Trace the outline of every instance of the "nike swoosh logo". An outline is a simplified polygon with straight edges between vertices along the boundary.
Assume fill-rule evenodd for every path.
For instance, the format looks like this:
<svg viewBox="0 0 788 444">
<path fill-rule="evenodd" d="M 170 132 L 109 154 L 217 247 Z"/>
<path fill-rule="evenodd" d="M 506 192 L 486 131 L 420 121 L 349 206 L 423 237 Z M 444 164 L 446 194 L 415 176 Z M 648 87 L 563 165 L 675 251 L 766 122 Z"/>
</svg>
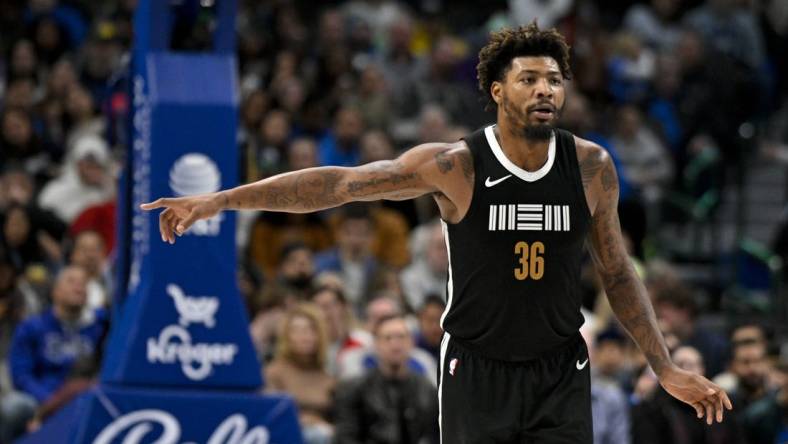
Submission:
<svg viewBox="0 0 788 444">
<path fill-rule="evenodd" d="M 501 182 L 511 177 L 512 175 L 510 174 L 499 179 L 492 181 L 489 175 L 485 182 L 485 186 L 487 187 L 491 187 L 496 185 Z"/>
<path fill-rule="evenodd" d="M 582 364 L 579 360 L 576 362 L 576 366 L 577 370 L 582 370 L 586 366 L 588 362 L 588 358 L 586 358 L 586 359 Z"/>
</svg>

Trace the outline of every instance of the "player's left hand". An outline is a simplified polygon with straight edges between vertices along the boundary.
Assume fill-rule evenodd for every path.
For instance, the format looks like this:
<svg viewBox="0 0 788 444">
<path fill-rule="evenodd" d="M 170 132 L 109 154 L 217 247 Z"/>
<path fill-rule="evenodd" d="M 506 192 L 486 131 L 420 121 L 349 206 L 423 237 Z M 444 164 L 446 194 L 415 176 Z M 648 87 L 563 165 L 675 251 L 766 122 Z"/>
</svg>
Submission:
<svg viewBox="0 0 788 444">
<path fill-rule="evenodd" d="M 659 378 L 660 383 L 665 390 L 674 397 L 692 406 L 696 411 L 698 419 L 706 416 L 706 423 L 711 425 L 716 417 L 717 423 L 722 422 L 724 409 L 732 410 L 732 403 L 724 390 L 704 377 L 676 367 L 663 371 Z"/>
</svg>

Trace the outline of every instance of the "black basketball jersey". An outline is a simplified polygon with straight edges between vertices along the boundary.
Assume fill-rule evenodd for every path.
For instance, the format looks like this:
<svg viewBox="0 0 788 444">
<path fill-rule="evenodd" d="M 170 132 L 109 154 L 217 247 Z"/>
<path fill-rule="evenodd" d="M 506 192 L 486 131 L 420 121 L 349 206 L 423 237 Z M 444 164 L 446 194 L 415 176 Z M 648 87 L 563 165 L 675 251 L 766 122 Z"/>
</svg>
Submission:
<svg viewBox="0 0 788 444">
<path fill-rule="evenodd" d="M 517 166 L 505 156 L 493 132 L 491 125 L 464 138 L 473 155 L 475 180 L 470 208 L 461 222 L 454 224 L 443 222 L 449 255 L 449 269 L 447 306 L 440 323 L 453 341 L 490 358 L 513 361 L 532 359 L 567 342 L 575 336 L 583 322 L 581 306 L 580 271 L 584 245 L 591 218 L 585 198 L 572 133 L 555 129 L 549 145 L 547 163 L 537 171 L 529 172 Z"/>
</svg>

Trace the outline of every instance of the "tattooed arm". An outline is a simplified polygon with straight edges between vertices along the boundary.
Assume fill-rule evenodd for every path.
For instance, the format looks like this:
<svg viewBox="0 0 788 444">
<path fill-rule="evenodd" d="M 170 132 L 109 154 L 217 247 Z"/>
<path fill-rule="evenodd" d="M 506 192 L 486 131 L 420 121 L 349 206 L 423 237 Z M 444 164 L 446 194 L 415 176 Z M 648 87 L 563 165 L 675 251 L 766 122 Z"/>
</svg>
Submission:
<svg viewBox="0 0 788 444">
<path fill-rule="evenodd" d="M 724 407 L 731 408 L 730 402 L 725 392 L 702 376 L 685 371 L 675 366 L 671 360 L 663 337 L 658 328 L 656 317 L 645 287 L 635 272 L 625 248 L 621 232 L 617 209 L 619 193 L 617 175 L 611 158 L 602 148 L 595 145 L 586 144 L 583 148 L 586 155 L 579 160 L 586 196 L 592 196 L 593 216 L 590 237 L 591 255 L 602 281 L 607 297 L 616 316 L 641 349 L 664 389 L 673 396 L 693 406 L 699 418 L 705 416 L 709 425 L 716 416 L 718 423 L 722 421 Z"/>
<path fill-rule="evenodd" d="M 630 260 L 621 234 L 617 210 L 618 198 L 618 183 L 614 167 L 609 155 L 600 149 L 590 152 L 580 165 L 587 165 L 583 172 L 585 186 L 590 187 L 597 200 L 593 216 L 590 236 L 591 244 L 591 254 L 614 313 L 642 350 L 652 368 L 658 375 L 664 370 L 672 366 L 667 348 L 658 327 L 655 314 L 644 286 L 636 274 Z"/>
<path fill-rule="evenodd" d="M 141 206 L 145 210 L 165 208 L 160 215 L 160 230 L 163 240 L 173 243 L 176 234 L 181 235 L 197 220 L 211 217 L 225 209 L 253 209 L 301 213 L 311 212 L 338 206 L 351 201 L 392 200 L 404 200 L 430 193 L 438 193 L 450 201 L 463 193 L 457 187 L 472 182 L 473 169 L 469 151 L 463 142 L 453 144 L 424 144 L 411 149 L 396 159 L 375 162 L 353 168 L 339 167 L 318 167 L 285 173 L 231 189 L 205 195 L 176 198 L 163 198 Z"/>
</svg>

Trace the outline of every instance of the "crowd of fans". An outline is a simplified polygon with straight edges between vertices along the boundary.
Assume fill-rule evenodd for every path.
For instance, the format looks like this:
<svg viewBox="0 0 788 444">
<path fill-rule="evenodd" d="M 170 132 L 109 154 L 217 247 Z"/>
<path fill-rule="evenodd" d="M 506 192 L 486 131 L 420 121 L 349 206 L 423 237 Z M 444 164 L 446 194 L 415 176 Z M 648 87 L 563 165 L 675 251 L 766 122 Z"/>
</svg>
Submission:
<svg viewBox="0 0 788 444">
<path fill-rule="evenodd" d="M 710 329 L 700 321 L 708 310 L 694 285 L 681 278 L 680 267 L 653 238 L 661 223 L 683 223 L 713 211 L 714 195 L 734 180 L 749 156 L 788 159 L 788 8 L 782 0 L 666 0 L 607 2 L 589 0 L 453 2 L 442 0 L 362 0 L 313 2 L 276 0 L 240 0 L 237 20 L 241 102 L 237 141 L 242 181 L 255 181 L 277 173 L 322 165 L 350 166 L 394 157 L 405 148 L 424 142 L 452 142 L 493 120 L 476 88 L 475 59 L 490 30 L 532 22 L 559 29 L 571 44 L 573 73 L 561 126 L 608 149 L 620 170 L 622 226 L 677 365 L 710 376 L 731 393 L 735 409 L 723 424 L 705 426 L 690 408 L 665 394 L 639 351 L 613 318 L 590 263 L 583 274 L 586 323 L 583 329 L 591 353 L 594 430 L 596 443 L 771 443 L 788 441 L 788 350 L 771 329 L 749 322 L 733 322 Z M 33 430 L 94 380 L 111 320 L 116 182 L 127 148 L 125 121 L 130 105 L 126 86 L 134 0 L 6 0 L 0 8 L 0 444 Z M 411 201 L 356 204 L 316 214 L 241 212 L 238 226 L 239 286 L 248 311 L 251 337 L 261 360 L 269 392 L 286 392 L 295 398 L 306 443 L 437 443 L 436 369 L 445 301 L 448 258 L 435 205 L 426 197 Z M 174 49 L 195 52 L 209 47 L 215 1 L 172 0 L 178 13 L 171 41 Z"/>
</svg>

